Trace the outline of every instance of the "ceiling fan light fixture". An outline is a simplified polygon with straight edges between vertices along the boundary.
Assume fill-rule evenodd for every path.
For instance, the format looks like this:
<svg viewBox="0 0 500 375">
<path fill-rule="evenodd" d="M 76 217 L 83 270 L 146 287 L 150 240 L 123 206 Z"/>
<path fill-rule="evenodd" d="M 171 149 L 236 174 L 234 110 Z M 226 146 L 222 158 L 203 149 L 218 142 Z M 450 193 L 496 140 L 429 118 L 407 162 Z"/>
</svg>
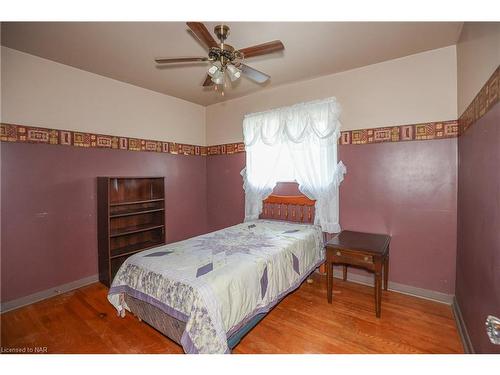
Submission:
<svg viewBox="0 0 500 375">
<path fill-rule="evenodd" d="M 228 64 L 226 67 L 230 80 L 233 82 L 237 80 L 241 77 L 241 70 L 239 69 L 235 66 L 231 64 Z"/>
<path fill-rule="evenodd" d="M 221 71 L 219 70 L 212 76 L 211 81 L 218 85 L 223 85 L 224 83 L 224 73 Z"/>
<path fill-rule="evenodd" d="M 221 73 L 221 63 L 218 61 L 217 61 L 212 64 L 212 65 L 208 70 L 207 72 L 209 76 L 214 77 Z"/>
</svg>

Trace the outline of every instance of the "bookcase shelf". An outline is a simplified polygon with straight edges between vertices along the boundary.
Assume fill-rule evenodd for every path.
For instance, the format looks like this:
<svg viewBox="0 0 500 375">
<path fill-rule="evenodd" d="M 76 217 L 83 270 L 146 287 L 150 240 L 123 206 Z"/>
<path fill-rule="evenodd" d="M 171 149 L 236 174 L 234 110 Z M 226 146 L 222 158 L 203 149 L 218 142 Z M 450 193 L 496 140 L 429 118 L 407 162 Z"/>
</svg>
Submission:
<svg viewBox="0 0 500 375">
<path fill-rule="evenodd" d="M 159 198 L 157 199 L 150 199 L 137 201 L 121 202 L 110 203 L 110 206 L 119 206 L 126 205 L 139 204 L 155 202 L 164 201 L 164 199 L 163 198 Z"/>
<path fill-rule="evenodd" d="M 140 224 L 142 225 L 138 225 L 124 228 L 120 230 L 111 231 L 110 236 L 111 237 L 115 237 L 127 235 L 146 231 L 163 227 L 163 225 L 154 225 Z"/>
<path fill-rule="evenodd" d="M 154 247 L 162 245 L 162 243 L 157 241 L 151 240 L 140 242 L 135 244 L 123 246 L 112 250 L 110 256 L 111 259 L 121 257 L 127 255 L 131 255 L 135 253 L 139 250 L 142 251 Z"/>
<path fill-rule="evenodd" d="M 140 214 L 153 213 L 153 212 L 164 211 L 163 207 L 158 209 L 154 209 L 141 211 L 132 211 L 115 214 L 110 215 L 110 218 L 114 218 L 128 216 Z"/>
<path fill-rule="evenodd" d="M 165 208 L 164 177 L 97 177 L 98 189 L 98 245 L 99 267 L 99 280 L 104 284 L 109 287 L 119 268 L 128 257 L 140 251 L 165 244 Z"/>
</svg>

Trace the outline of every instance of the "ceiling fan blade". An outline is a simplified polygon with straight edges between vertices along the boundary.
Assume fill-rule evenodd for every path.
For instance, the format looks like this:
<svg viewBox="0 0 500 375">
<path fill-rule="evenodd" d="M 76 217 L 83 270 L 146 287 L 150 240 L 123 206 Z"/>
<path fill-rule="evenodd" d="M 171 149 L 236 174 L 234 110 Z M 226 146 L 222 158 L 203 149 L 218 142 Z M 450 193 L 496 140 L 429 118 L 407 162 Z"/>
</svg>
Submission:
<svg viewBox="0 0 500 375">
<path fill-rule="evenodd" d="M 186 22 L 187 25 L 198 38 L 201 41 L 207 46 L 210 47 L 218 47 L 218 45 L 208 30 L 203 23 L 197 22 Z"/>
<path fill-rule="evenodd" d="M 249 78 L 258 83 L 263 83 L 267 81 L 270 77 L 270 76 L 266 74 L 248 66 L 244 64 L 240 64 L 238 67 L 244 75 L 245 75 Z"/>
<path fill-rule="evenodd" d="M 203 84 L 203 86 L 212 86 L 214 83 L 209 75 L 207 74 L 206 78 Z"/>
<path fill-rule="evenodd" d="M 159 64 L 172 63 L 176 63 L 195 62 L 199 62 L 208 61 L 208 57 L 180 57 L 176 58 L 155 58 L 155 62 Z"/>
<path fill-rule="evenodd" d="M 244 54 L 244 58 L 248 58 L 258 56 L 275 52 L 280 51 L 284 49 L 284 44 L 279 40 L 277 40 L 253 46 L 242 49 L 238 51 Z"/>
</svg>

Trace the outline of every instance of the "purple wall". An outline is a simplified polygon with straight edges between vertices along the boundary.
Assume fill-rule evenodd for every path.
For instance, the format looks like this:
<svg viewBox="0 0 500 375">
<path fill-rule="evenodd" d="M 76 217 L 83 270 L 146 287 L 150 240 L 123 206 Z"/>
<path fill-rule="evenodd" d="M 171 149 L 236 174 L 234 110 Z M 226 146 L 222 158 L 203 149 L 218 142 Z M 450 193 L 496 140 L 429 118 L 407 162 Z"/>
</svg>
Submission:
<svg viewBox="0 0 500 375">
<path fill-rule="evenodd" d="M 206 157 L 195 157 L 128 151 L 88 149 L 60 146 L 2 143 L 2 301 L 8 301 L 97 273 L 95 177 L 110 175 L 166 175 L 166 206 L 167 240 L 171 242 L 242 222 L 244 215 L 244 198 L 240 173 L 245 163 L 245 153 Z M 340 156 L 349 170 L 341 189 L 341 225 L 346 229 L 391 233 L 393 237 L 391 252 L 391 281 L 447 293 L 454 293 L 456 238 L 456 139 L 347 146 L 340 146 Z M 294 194 L 296 187 L 292 184 L 282 184 L 274 191 L 279 194 Z"/>
<path fill-rule="evenodd" d="M 230 155 L 216 155 L 207 157 L 207 207 L 208 219 L 207 219 L 209 231 L 212 231 L 243 222 L 244 217 L 244 194 L 242 185 L 243 181 L 240 172 L 244 168 L 246 155 L 244 152 Z"/>
<path fill-rule="evenodd" d="M 176 241 L 206 232 L 206 157 L 112 150 L 82 149 L 74 147 L 12 143 L 2 143 L 1 148 L 2 171 L 1 202 L 2 259 L 1 264 L 1 294 L 2 302 L 8 301 L 59 285 L 97 274 L 96 191 L 96 177 L 117 175 L 128 176 L 166 176 L 166 234 L 168 242 Z"/>
<path fill-rule="evenodd" d="M 340 216 L 342 229 L 387 233 L 392 234 L 390 268 L 390 281 L 446 293 L 453 294 L 455 282 L 457 165 L 457 139 L 390 143 L 366 145 L 340 145 L 340 158 L 347 167 L 348 172 L 341 187 Z M 208 180 L 208 221 L 211 231 L 241 222 L 244 214 L 244 198 L 240 173 L 245 163 L 245 154 L 209 157 L 207 162 Z M 296 188 L 289 184 L 282 184 L 275 189 L 276 194 L 294 194 Z"/>
<path fill-rule="evenodd" d="M 341 187 L 340 215 L 342 228 L 346 229 L 391 234 L 390 281 L 450 294 L 454 294 L 455 280 L 456 240 L 457 147 L 457 139 L 404 142 L 386 144 L 356 145 L 341 146 L 340 157 L 346 166 L 348 171 Z"/>
<path fill-rule="evenodd" d="M 475 351 L 479 353 L 500 353 L 500 347 L 491 344 L 486 334 L 484 325 L 487 315 L 500 316 L 500 103 L 498 103 L 483 117 L 474 124 L 459 138 L 458 149 L 459 160 L 458 173 L 458 236 L 456 297 L 465 321 Z"/>
</svg>

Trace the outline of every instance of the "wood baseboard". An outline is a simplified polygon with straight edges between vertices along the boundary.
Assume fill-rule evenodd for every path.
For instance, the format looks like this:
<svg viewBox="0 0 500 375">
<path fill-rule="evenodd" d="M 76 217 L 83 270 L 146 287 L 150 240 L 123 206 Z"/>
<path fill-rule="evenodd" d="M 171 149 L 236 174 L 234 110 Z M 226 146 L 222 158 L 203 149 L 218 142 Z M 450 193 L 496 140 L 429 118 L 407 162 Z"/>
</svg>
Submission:
<svg viewBox="0 0 500 375">
<path fill-rule="evenodd" d="M 1 303 L 0 309 L 0 313 L 4 313 L 24 306 L 29 305 L 42 300 L 47 299 L 72 290 L 97 282 L 99 279 L 97 274 L 65 284 L 61 285 L 45 290 L 17 299 Z"/>
<path fill-rule="evenodd" d="M 463 318 L 457 299 L 454 296 L 452 303 L 452 309 L 454 317 L 461 340 L 463 345 L 464 351 L 467 354 L 475 354 L 475 352 Z"/>
<path fill-rule="evenodd" d="M 8 301 L 1 304 L 0 311 L 2 313 L 9 311 L 52 297 L 87 285 L 98 281 L 98 274 L 42 291 L 14 300 Z M 443 293 L 415 287 L 389 281 L 389 290 L 435 301 L 452 305 L 455 317 L 457 321 L 457 325 L 464 323 L 460 311 L 453 295 Z M 366 285 L 373 286 L 373 277 L 351 273 L 347 277 L 348 281 Z M 342 279 L 342 270 L 334 270 L 334 277 Z M 462 323 L 459 322 L 458 317 L 460 317 Z"/>
<path fill-rule="evenodd" d="M 430 290 L 407 285 L 389 281 L 388 285 L 388 289 L 392 291 L 438 302 L 450 305 L 453 304 L 454 295 L 444 293 Z M 356 283 L 371 286 L 373 287 L 374 283 L 373 276 L 362 275 L 348 272 L 347 280 Z M 338 279 L 343 279 L 342 271 L 338 269 L 334 269 L 334 277 Z M 320 271 L 319 271 L 319 274 L 326 275 Z"/>
</svg>

